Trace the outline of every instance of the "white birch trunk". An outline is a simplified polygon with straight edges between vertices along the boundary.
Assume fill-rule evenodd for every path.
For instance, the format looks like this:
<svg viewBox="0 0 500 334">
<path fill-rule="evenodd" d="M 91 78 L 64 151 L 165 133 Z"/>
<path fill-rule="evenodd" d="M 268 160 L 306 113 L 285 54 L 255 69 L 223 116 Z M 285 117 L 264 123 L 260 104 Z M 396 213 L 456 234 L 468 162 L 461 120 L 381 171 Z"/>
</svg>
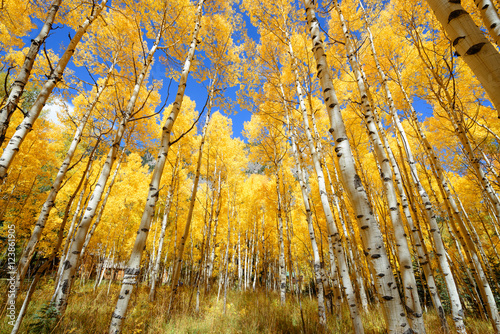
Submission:
<svg viewBox="0 0 500 334">
<path fill-rule="evenodd" d="M 212 275 L 214 264 L 215 257 L 215 253 L 217 245 L 216 239 L 217 235 L 217 231 L 219 216 L 221 208 L 221 172 L 219 169 L 218 173 L 218 178 L 217 201 L 217 205 L 214 216 L 214 227 L 212 241 L 211 251 L 208 259 L 207 270 L 207 291 L 211 290 L 210 289 L 210 282 Z M 215 175 L 215 170 L 214 173 Z"/>
<path fill-rule="evenodd" d="M 326 327 L 326 315 L 324 299 L 324 294 L 321 273 L 320 274 L 321 267 L 321 263 L 317 244 L 313 225 L 310 201 L 307 186 L 307 179 L 301 163 L 301 157 L 298 148 L 297 149 L 295 130 L 290 127 L 289 117 L 286 102 L 284 102 L 289 135 L 292 143 L 292 149 L 299 178 L 299 183 L 301 188 L 304 207 L 306 214 L 306 218 L 313 254 L 314 263 L 313 267 L 315 275 L 316 283 L 318 287 L 317 295 L 318 299 L 318 310 L 319 322 L 322 327 Z M 283 93 L 283 88 L 281 87 L 282 95 Z M 287 101 L 284 98 L 283 101 Z"/>
<path fill-rule="evenodd" d="M 416 165 L 409 146 L 405 148 L 405 153 L 410 166 L 411 176 L 424 206 L 427 220 L 430 227 L 439 264 L 447 286 L 452 311 L 452 315 L 457 333 L 466 333 L 465 326 L 463 322 L 463 311 L 459 296 L 458 290 L 453 277 L 448 260 L 444 255 L 446 251 L 441 235 L 432 204 L 428 195 L 423 187 L 417 172 Z M 432 148 L 426 139 L 423 131 L 419 130 L 419 124 L 417 119 L 416 126 L 421 140 L 425 149 L 429 152 Z M 416 118 L 416 114 L 403 87 L 400 84 L 400 87 L 412 113 L 412 118 Z M 434 155 L 432 160 L 438 161 Z M 408 145 L 407 140 L 405 145 Z"/>
<path fill-rule="evenodd" d="M 159 270 L 160 263 L 166 229 L 168 222 L 168 217 L 173 199 L 174 190 L 176 173 L 179 161 L 179 154 L 177 157 L 172 174 L 172 178 L 170 188 L 167 197 L 164 210 L 158 247 L 157 254 L 151 276 L 151 286 L 149 295 L 149 299 L 152 303 L 154 301 L 155 297 L 157 277 Z"/>
<path fill-rule="evenodd" d="M 138 232 L 125 272 L 120 293 L 115 310 L 113 313 L 109 331 L 110 334 L 118 334 L 121 330 L 122 323 L 125 318 L 131 294 L 136 283 L 136 278 L 140 271 L 140 264 L 142 255 L 149 231 L 151 221 L 159 194 L 159 187 L 168 152 L 170 145 L 170 137 L 173 125 L 180 111 L 183 99 L 190 67 L 198 41 L 198 36 L 201 24 L 202 8 L 204 0 L 199 0 L 197 8 L 196 19 L 192 42 L 191 42 L 186 60 L 182 71 L 177 93 L 172 110 L 165 124 L 162 129 L 161 147 L 153 173 L 150 184 L 146 203 Z M 176 284 L 176 278 L 174 277 L 173 283 Z"/>
<path fill-rule="evenodd" d="M 152 62 L 154 54 L 160 42 L 163 23 L 152 47 L 149 51 L 144 63 L 143 69 L 136 79 L 136 83 L 120 124 L 115 135 L 97 183 L 89 203 L 74 239 L 67 259 L 64 264 L 63 276 L 60 283 L 61 287 L 58 292 L 55 301 L 56 307 L 61 313 L 65 309 L 70 291 L 72 282 L 77 268 L 80 255 L 85 239 L 91 223 L 103 194 L 106 184 L 111 172 L 112 167 L 117 157 L 118 149 L 121 141 L 126 130 L 128 121 L 133 111 L 140 89 L 148 71 L 149 67 Z"/>
<path fill-rule="evenodd" d="M 256 282 L 258 277 L 259 261 L 260 257 L 259 255 L 260 247 L 259 249 L 258 235 L 255 237 L 257 238 L 256 253 L 255 273 L 253 284 L 252 288 L 255 293 L 256 286 Z M 265 212 L 264 208 L 262 208 L 263 212 L 262 217 L 262 224 L 261 229 L 262 233 L 261 240 L 261 244 L 263 247 L 264 236 L 264 232 Z"/>
<path fill-rule="evenodd" d="M 17 108 L 19 101 L 23 93 L 30 76 L 32 68 L 38 53 L 41 46 L 45 41 L 52 27 L 53 22 L 61 4 L 62 0 L 54 0 L 51 4 L 45 21 L 38 35 L 32 40 L 30 48 L 27 53 L 22 67 L 21 67 L 17 76 L 11 86 L 11 90 L 4 106 L 0 110 L 0 148 L 5 140 L 5 135 L 10 122 L 10 118 Z"/>
<path fill-rule="evenodd" d="M 282 213 L 282 202 L 281 198 L 280 185 L 279 168 L 281 168 L 281 163 L 277 163 L 275 166 L 276 170 L 275 174 L 276 182 L 277 199 L 278 211 L 277 210 L 278 226 L 279 260 L 280 298 L 281 305 L 285 305 L 286 299 L 286 274 L 284 248 L 283 222 Z M 245 290 L 247 286 L 247 280 L 245 280 Z M 245 276 L 247 276 L 247 272 Z"/>
<path fill-rule="evenodd" d="M 404 190 L 400 171 L 391 149 L 387 142 L 385 134 L 383 133 L 384 144 L 388 153 L 393 169 L 396 183 L 402 202 L 402 207 L 409 226 L 412 233 L 419 260 L 419 264 L 423 267 L 432 301 L 440 319 L 444 331 L 448 333 L 448 328 L 444 312 L 435 282 L 433 272 L 430 266 L 430 262 L 425 252 L 422 248 L 422 242 L 419 232 L 415 226 L 409 208 L 408 200 Z M 405 131 L 401 123 L 395 107 L 391 92 L 388 86 L 386 76 L 380 65 L 374 44 L 373 37 L 363 5 L 361 1 L 359 3 L 363 14 L 363 18 L 368 35 L 372 56 L 375 62 L 378 71 L 385 96 L 389 106 L 389 110 L 394 124 L 404 144 L 405 152 L 409 151 L 409 155 L 412 156 L 411 149 L 407 140 Z M 378 118 L 379 129 L 383 130 Z"/>
<path fill-rule="evenodd" d="M 496 8 L 491 0 L 474 0 L 477 7 L 480 12 L 482 20 L 490 35 L 498 46 L 500 39 L 500 19 Z"/>
<path fill-rule="evenodd" d="M 53 296 L 51 300 L 53 302 L 59 289 L 59 283 L 61 279 L 65 262 L 68 256 L 68 249 L 71 243 L 71 240 L 73 236 L 75 226 L 81 209 L 83 198 L 85 194 L 88 182 L 91 172 L 90 168 L 92 163 L 92 155 L 89 159 L 89 163 L 88 168 L 85 174 L 85 182 L 78 201 L 77 206 L 73 215 L 71 223 L 66 238 L 64 247 L 62 251 L 55 282 L 55 290 Z"/>
<path fill-rule="evenodd" d="M 352 322 L 355 333 L 364 333 L 356 298 L 351 281 L 340 234 L 335 223 L 330 206 L 326 189 L 325 179 L 318 152 L 311 133 L 306 107 L 304 102 L 301 84 L 297 68 L 297 63 L 290 40 L 287 35 L 289 50 L 292 59 L 293 69 L 295 76 L 295 84 L 296 88 L 303 120 L 304 128 L 317 179 L 322 207 L 327 221 L 328 232 L 333 241 L 334 250 L 338 264 L 344 292 L 346 296 Z"/>
<path fill-rule="evenodd" d="M 460 55 L 473 72 L 482 85 L 496 109 L 500 118 L 500 54 L 484 35 L 461 5 L 460 1 L 446 0 L 427 0 L 427 2 L 434 12 L 436 17 L 443 27 L 447 35 L 451 41 L 458 55 Z"/>
<path fill-rule="evenodd" d="M 100 4 L 94 8 L 92 13 L 79 27 L 59 61 L 57 65 L 42 88 L 35 102 L 21 123 L 16 129 L 14 134 L 5 148 L 0 159 L 0 183 L 4 180 L 7 175 L 8 170 L 19 150 L 22 143 L 27 135 L 32 129 L 33 125 L 37 119 L 45 104 L 58 82 L 62 79 L 63 73 L 67 65 L 75 51 L 76 47 L 88 28 L 100 14 L 104 8 L 107 0 L 102 0 Z"/>
<path fill-rule="evenodd" d="M 305 0 L 307 20 L 313 46 L 313 51 L 317 65 L 317 74 L 322 88 L 325 104 L 328 112 L 330 123 L 330 132 L 334 138 L 336 145 L 335 149 L 345 188 L 348 193 L 356 213 L 362 237 L 364 251 L 367 257 L 373 272 L 377 291 L 386 321 L 388 333 L 412 333 L 411 329 L 406 318 L 405 311 L 402 304 L 387 255 L 381 232 L 369 204 L 366 192 L 355 169 L 354 160 L 341 113 L 338 100 L 335 93 L 325 53 L 318 22 L 315 13 L 315 1 Z"/>
<path fill-rule="evenodd" d="M 35 248 L 40 238 L 51 210 L 55 204 L 55 200 L 75 152 L 78 145 L 81 139 L 84 128 L 91 113 L 99 100 L 102 93 L 106 87 L 117 60 L 116 56 L 102 85 L 98 87 L 95 97 L 81 120 L 79 125 L 75 133 L 72 141 L 65 158 L 58 172 L 54 181 L 50 192 L 42 207 L 42 209 L 34 229 L 20 259 L 16 281 L 22 281 L 26 273 L 35 250 Z"/>
<path fill-rule="evenodd" d="M 397 258 L 400 265 L 401 277 L 404 289 L 405 301 L 405 309 L 410 316 L 408 318 L 413 330 L 417 333 L 425 333 L 425 327 L 423 322 L 422 313 L 416 282 L 413 271 L 412 259 L 402 221 L 397 197 L 393 180 L 393 173 L 379 133 L 380 129 L 377 129 L 374 110 L 372 108 L 369 98 L 369 92 L 366 86 L 359 59 L 355 59 L 355 48 L 350 33 L 347 29 L 343 15 L 338 1 L 336 1 L 336 7 L 341 23 L 346 43 L 345 45 L 348 59 L 355 76 L 364 112 L 364 119 L 370 140 L 374 148 L 373 152 L 380 168 L 381 178 L 383 182 L 385 196 L 387 200 L 389 208 L 389 214 L 393 229 L 396 242 Z"/>
</svg>

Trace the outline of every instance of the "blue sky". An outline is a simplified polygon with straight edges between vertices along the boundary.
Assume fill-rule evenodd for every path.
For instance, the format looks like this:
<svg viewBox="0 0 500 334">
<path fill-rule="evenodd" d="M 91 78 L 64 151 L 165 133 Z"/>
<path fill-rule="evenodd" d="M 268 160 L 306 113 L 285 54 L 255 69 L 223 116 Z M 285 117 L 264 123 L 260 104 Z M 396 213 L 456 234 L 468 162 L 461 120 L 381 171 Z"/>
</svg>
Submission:
<svg viewBox="0 0 500 334">
<path fill-rule="evenodd" d="M 162 98 L 168 97 L 167 105 L 171 104 L 174 100 L 178 84 L 174 80 L 170 87 L 170 92 L 168 92 L 168 79 L 164 77 L 165 70 L 163 65 L 157 60 L 153 67 L 151 76 L 155 79 L 163 79 L 163 86 L 160 92 Z M 73 31 L 66 27 L 61 27 L 53 30 L 47 40 L 47 48 L 53 49 L 57 53 L 61 52 L 62 48 L 66 47 L 69 41 L 68 32 L 73 35 Z M 199 83 L 194 80 L 192 76 L 189 76 L 186 93 L 192 100 L 196 101 L 197 109 L 201 110 L 207 98 L 207 91 L 203 83 Z M 233 136 L 244 139 L 242 134 L 244 122 L 249 121 L 251 117 L 251 113 L 247 110 L 243 110 L 236 106 L 234 113 L 228 116 L 232 119 L 233 125 Z M 415 109 L 425 118 L 432 115 L 431 107 L 424 101 L 417 98 L 414 102 Z M 260 39 L 257 30 L 251 23 L 248 16 L 242 12 L 243 17 L 249 37 L 255 40 Z M 92 81 L 84 67 L 78 68 L 71 61 L 68 67 L 75 72 L 76 76 L 88 82 Z M 31 39 L 35 37 L 38 33 L 39 28 L 42 26 L 42 22 L 37 21 L 38 28 L 33 30 L 30 35 L 23 39 L 28 46 Z M 236 99 L 236 93 L 239 88 L 235 87 L 226 90 L 226 95 L 233 99 Z M 219 110 L 215 105 L 214 110 Z M 325 22 L 321 23 L 326 26 Z M 54 115 L 50 116 L 55 119 Z"/>
</svg>

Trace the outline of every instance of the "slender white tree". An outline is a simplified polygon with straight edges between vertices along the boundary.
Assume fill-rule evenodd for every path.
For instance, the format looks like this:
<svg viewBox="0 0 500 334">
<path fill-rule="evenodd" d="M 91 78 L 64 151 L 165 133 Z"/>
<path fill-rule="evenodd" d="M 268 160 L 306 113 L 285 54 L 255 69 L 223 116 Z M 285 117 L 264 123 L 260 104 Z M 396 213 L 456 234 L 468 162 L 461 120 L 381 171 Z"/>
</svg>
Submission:
<svg viewBox="0 0 500 334">
<path fill-rule="evenodd" d="M 151 180 L 145 207 L 141 220 L 138 232 L 126 269 L 116 307 L 113 313 L 109 330 L 109 334 L 118 334 L 121 330 L 122 325 L 126 315 L 131 294 L 136 283 L 137 276 L 140 270 L 140 265 L 151 222 L 159 195 L 159 187 L 168 152 L 171 144 L 170 138 L 172 129 L 175 121 L 180 111 L 184 96 L 188 76 L 193 59 L 197 44 L 199 43 L 198 37 L 201 26 L 202 11 L 204 0 L 199 0 L 197 6 L 196 17 L 192 39 L 180 78 L 176 98 L 173 104 L 173 108 L 162 129 L 161 145 Z"/>
<path fill-rule="evenodd" d="M 43 86 L 35 102 L 21 123 L 18 127 L 4 150 L 0 159 L 0 183 L 4 180 L 7 175 L 8 170 L 19 150 L 22 143 L 28 134 L 32 129 L 34 123 L 37 119 L 52 91 L 61 80 L 66 67 L 73 55 L 77 46 L 89 27 L 99 16 L 106 5 L 107 0 L 102 0 L 98 6 L 92 7 L 92 11 L 85 21 L 80 25 L 60 59 L 57 65 L 52 72 Z"/>
<path fill-rule="evenodd" d="M 64 262 L 62 276 L 55 290 L 55 306 L 61 313 L 65 310 L 71 287 L 79 261 L 81 252 L 87 233 L 105 189 L 106 184 L 111 172 L 114 163 L 117 158 L 120 143 L 126 130 L 141 88 L 144 80 L 152 63 L 154 55 L 159 45 L 165 25 L 165 16 L 164 16 L 152 47 L 149 51 L 144 60 L 143 67 L 137 77 L 134 87 L 127 105 L 123 113 L 122 119 L 118 128 L 115 134 L 105 162 L 97 183 L 74 238 L 68 253 L 68 257 Z"/>
<path fill-rule="evenodd" d="M 320 81 L 324 99 L 330 122 L 330 131 L 335 141 L 335 150 L 339 165 L 343 183 L 356 213 L 358 223 L 361 233 L 364 251 L 367 257 L 373 273 L 377 294 L 385 316 L 387 327 L 389 333 L 409 333 L 413 332 L 407 321 L 405 310 L 401 301 L 383 240 L 381 232 L 369 203 L 367 195 L 360 178 L 356 171 L 352 151 L 346 133 L 345 125 L 341 114 L 338 100 L 336 96 L 331 77 L 317 18 L 315 12 L 315 2 L 311 0 L 305 0 L 306 13 L 308 28 L 312 41 L 314 55 L 317 65 L 317 75 Z"/>
<path fill-rule="evenodd" d="M 54 0 L 51 4 L 48 11 L 47 17 L 38 35 L 32 41 L 24 62 L 10 88 L 11 88 L 9 95 L 4 106 L 0 110 L 0 148 L 5 140 L 5 135 L 10 122 L 11 117 L 15 111 L 18 105 L 20 99 L 23 94 L 25 86 L 28 82 L 34 62 L 41 46 L 45 41 L 51 29 L 62 0 Z"/>
<path fill-rule="evenodd" d="M 51 190 L 43 206 L 34 229 L 27 244 L 22 253 L 18 266 L 18 270 L 16 280 L 16 285 L 19 287 L 20 282 L 22 281 L 28 269 L 37 244 L 40 239 L 51 210 L 54 207 L 56 198 L 61 186 L 63 180 L 69 167 L 77 147 L 80 142 L 85 126 L 90 115 L 98 102 L 101 95 L 107 86 L 110 77 L 112 73 L 117 60 L 116 55 L 107 74 L 102 83 L 98 86 L 96 94 L 79 123 L 65 158 L 61 165 L 52 185 Z"/>
<path fill-rule="evenodd" d="M 468 13 L 462 6 L 460 1 L 448 0 L 426 0 L 436 17 L 441 24 L 452 43 L 458 55 L 466 62 L 482 85 L 496 109 L 500 118 L 500 54 L 484 35 L 474 22 Z"/>
</svg>

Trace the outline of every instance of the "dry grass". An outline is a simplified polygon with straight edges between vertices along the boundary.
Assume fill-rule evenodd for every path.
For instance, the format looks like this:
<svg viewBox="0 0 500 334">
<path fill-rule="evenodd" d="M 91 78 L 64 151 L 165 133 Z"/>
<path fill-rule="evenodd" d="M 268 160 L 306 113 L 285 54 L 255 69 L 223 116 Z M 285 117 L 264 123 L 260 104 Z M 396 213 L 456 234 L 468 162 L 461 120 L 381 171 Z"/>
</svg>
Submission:
<svg viewBox="0 0 500 334">
<path fill-rule="evenodd" d="M 195 296 L 189 306 L 190 291 L 181 291 L 179 301 L 169 318 L 166 312 L 169 302 L 168 293 L 165 288 L 160 289 L 155 303 L 148 302 L 148 291 L 146 287 L 141 287 L 134 293 L 122 333 L 303 333 L 303 327 L 308 334 L 323 332 L 317 322 L 317 304 L 307 296 L 302 298 L 304 324 L 302 323 L 299 305 L 295 296 L 287 295 L 288 300 L 286 306 L 280 306 L 278 294 L 261 291 L 255 293 L 250 291 L 244 292 L 228 291 L 226 314 L 224 314 L 222 299 L 217 302 L 217 296 L 213 294 L 201 297 L 199 313 L 194 312 Z M 92 282 L 82 285 L 77 281 L 66 312 L 49 333 L 95 334 L 100 333 L 107 333 L 111 314 L 114 308 L 119 289 L 119 284 L 112 284 L 109 295 L 107 295 L 107 285 L 103 284 L 95 293 Z M 34 332 L 27 326 L 37 322 L 36 314 L 51 297 L 52 289 L 52 281 L 41 283 L 40 287 L 35 293 L 26 318 L 20 333 Z M 348 308 L 343 308 L 334 315 L 328 315 L 328 333 L 352 333 L 352 328 Z M 374 307 L 362 315 L 366 334 L 386 333 L 383 316 L 379 308 Z M 493 333 L 491 324 L 479 319 L 467 318 L 467 332 L 473 334 Z M 430 311 L 424 315 L 427 333 L 441 333 L 439 320 L 434 312 Z M 0 324 L 0 333 L 10 333 L 10 327 L 5 318 Z M 448 319 L 449 326 L 453 326 L 451 319 Z"/>
</svg>

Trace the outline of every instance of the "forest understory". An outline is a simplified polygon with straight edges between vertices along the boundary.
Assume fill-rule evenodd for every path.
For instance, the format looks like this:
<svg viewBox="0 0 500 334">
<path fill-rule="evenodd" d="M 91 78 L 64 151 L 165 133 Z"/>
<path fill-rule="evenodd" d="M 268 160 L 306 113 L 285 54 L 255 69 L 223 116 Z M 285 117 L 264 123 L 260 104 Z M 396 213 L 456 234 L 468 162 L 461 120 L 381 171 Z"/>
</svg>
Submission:
<svg viewBox="0 0 500 334">
<path fill-rule="evenodd" d="M 0 280 L 1 333 L 279 333 L 500 334 L 500 29 L 499 0 L 161 0 L 0 0 Z"/>
<path fill-rule="evenodd" d="M 223 306 L 223 297 L 212 291 L 205 295 L 202 290 L 199 301 L 199 310 L 196 312 L 196 296 L 193 296 L 190 289 L 183 289 L 180 293 L 178 304 L 168 313 L 170 290 L 165 287 L 159 288 L 157 300 L 153 303 L 148 300 L 148 289 L 144 286 L 137 289 L 131 301 L 131 310 L 127 324 L 123 328 L 123 333 L 166 334 L 187 333 L 194 334 L 211 333 L 215 334 L 292 333 L 331 333 L 338 334 L 353 333 L 348 307 L 343 305 L 339 308 L 332 309 L 333 313 L 328 315 L 327 327 L 323 328 L 318 322 L 317 303 L 314 298 L 314 292 L 303 291 L 298 297 L 296 293 L 290 294 L 290 299 L 285 306 L 281 306 L 278 292 L 262 289 L 242 291 L 231 289 L 227 293 L 226 311 Z M 70 305 L 61 319 L 57 317 L 44 301 L 50 299 L 51 289 L 54 282 L 50 279 L 46 279 L 32 297 L 36 300 L 31 304 L 20 333 L 89 334 L 107 333 L 109 325 L 108 314 L 112 312 L 112 306 L 109 302 L 109 297 L 119 292 L 119 285 L 116 281 L 111 284 L 105 280 L 95 289 L 93 280 L 76 280 L 75 293 L 71 298 Z M 387 332 L 380 307 L 372 305 L 361 315 L 366 334 L 382 334 Z M 471 313 L 466 324 L 467 332 L 473 334 L 483 334 L 494 333 L 491 324 L 486 320 L 477 318 Z M 443 334 L 438 316 L 431 307 L 424 314 L 424 320 L 427 333 Z M 10 333 L 10 327 L 5 319 L 0 326 L 0 333 Z M 448 321 L 451 325 L 452 321 L 449 316 Z"/>
</svg>

